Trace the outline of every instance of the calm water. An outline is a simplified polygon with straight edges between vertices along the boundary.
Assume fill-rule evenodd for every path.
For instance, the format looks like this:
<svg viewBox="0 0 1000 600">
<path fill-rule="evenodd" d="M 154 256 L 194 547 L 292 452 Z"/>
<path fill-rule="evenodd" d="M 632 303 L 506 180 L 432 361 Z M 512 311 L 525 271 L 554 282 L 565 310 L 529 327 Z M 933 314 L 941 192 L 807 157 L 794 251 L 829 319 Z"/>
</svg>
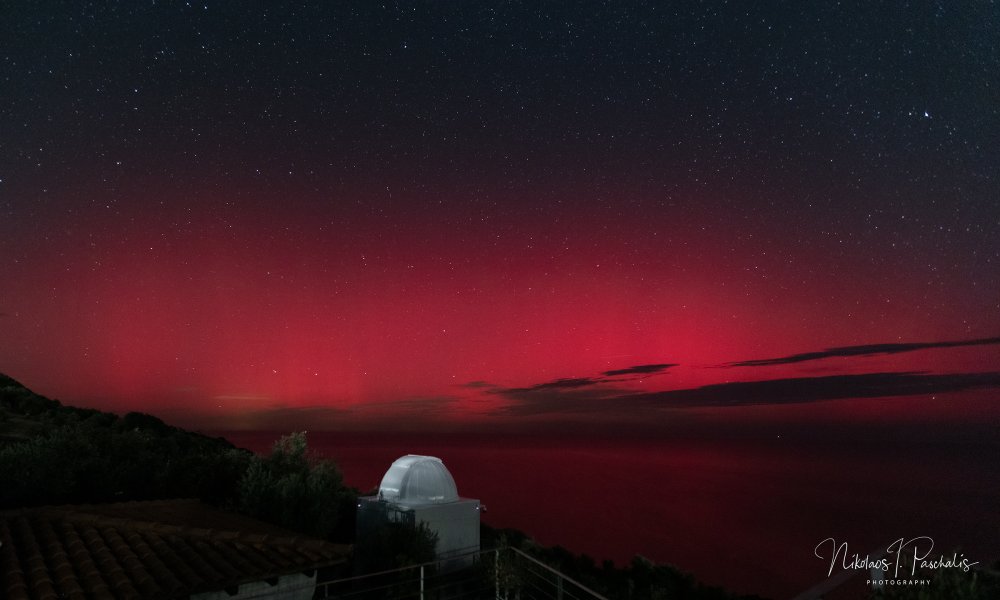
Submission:
<svg viewBox="0 0 1000 600">
<path fill-rule="evenodd" d="M 997 439 L 958 433 L 929 440 L 926 431 L 899 431 L 887 436 L 830 437 L 802 435 L 795 440 L 784 438 L 730 441 L 593 439 L 459 434 L 309 433 L 310 448 L 338 462 L 348 483 L 366 491 L 375 488 L 390 462 L 407 452 L 441 457 L 455 477 L 461 495 L 481 499 L 488 509 L 483 518 L 493 526 L 521 528 L 545 545 L 560 544 L 574 551 L 623 562 L 638 554 L 691 571 L 700 579 L 738 591 L 788 598 L 824 579 L 830 564 L 814 557 L 813 548 L 828 536 L 848 543 L 850 554 L 871 552 L 900 537 L 932 536 L 936 550 L 947 552 L 957 547 L 976 560 L 996 560 L 1000 546 L 1000 471 Z M 267 450 L 277 434 L 232 432 L 222 434 L 238 445 L 258 451 Z"/>
</svg>

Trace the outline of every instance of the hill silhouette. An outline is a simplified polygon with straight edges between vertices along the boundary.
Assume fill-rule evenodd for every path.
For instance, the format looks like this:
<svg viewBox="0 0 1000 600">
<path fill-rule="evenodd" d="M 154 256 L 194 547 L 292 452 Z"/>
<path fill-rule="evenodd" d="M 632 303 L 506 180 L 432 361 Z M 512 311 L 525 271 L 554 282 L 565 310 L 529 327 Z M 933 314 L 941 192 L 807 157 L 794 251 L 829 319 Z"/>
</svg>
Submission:
<svg viewBox="0 0 1000 600">
<path fill-rule="evenodd" d="M 353 507 L 356 491 L 345 486 L 335 464 L 308 455 L 304 433 L 283 438 L 269 456 L 258 456 L 219 437 L 210 437 L 169 425 L 153 415 L 133 411 L 121 416 L 112 413 L 69 406 L 37 394 L 9 376 L 0 374 L 0 509 L 67 504 L 82 504 L 178 498 L 193 498 L 316 537 L 345 541 L 353 536 Z"/>
<path fill-rule="evenodd" d="M 0 509 L 51 504 L 90 503 L 182 497 L 196 497 L 219 506 L 231 501 L 242 477 L 253 457 L 249 451 L 239 449 L 222 438 L 213 438 L 171 426 L 154 416 L 133 411 L 122 416 L 97 410 L 72 407 L 35 393 L 11 377 L 0 375 L 0 472 L 5 480 L 0 488 Z"/>
</svg>

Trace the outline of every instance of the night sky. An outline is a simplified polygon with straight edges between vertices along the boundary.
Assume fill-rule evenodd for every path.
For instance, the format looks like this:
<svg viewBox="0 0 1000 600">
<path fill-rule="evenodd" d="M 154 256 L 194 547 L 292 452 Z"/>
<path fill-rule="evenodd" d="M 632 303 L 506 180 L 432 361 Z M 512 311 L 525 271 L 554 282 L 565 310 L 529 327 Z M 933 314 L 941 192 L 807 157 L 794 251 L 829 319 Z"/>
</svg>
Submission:
<svg viewBox="0 0 1000 600">
<path fill-rule="evenodd" d="M 938 394 L 979 394 L 975 419 L 999 414 L 991 398 L 1000 378 L 1000 5 L 986 2 L 794 3 L 700 2 L 634 3 L 317 2 L 308 7 L 238 2 L 35 2 L 5 2 L 0 22 L 0 371 L 67 403 L 120 411 L 139 410 L 215 427 L 463 427 L 478 424 L 601 423 L 731 407 L 743 411 L 855 398 L 920 397 L 919 408 L 934 416 Z"/>
</svg>

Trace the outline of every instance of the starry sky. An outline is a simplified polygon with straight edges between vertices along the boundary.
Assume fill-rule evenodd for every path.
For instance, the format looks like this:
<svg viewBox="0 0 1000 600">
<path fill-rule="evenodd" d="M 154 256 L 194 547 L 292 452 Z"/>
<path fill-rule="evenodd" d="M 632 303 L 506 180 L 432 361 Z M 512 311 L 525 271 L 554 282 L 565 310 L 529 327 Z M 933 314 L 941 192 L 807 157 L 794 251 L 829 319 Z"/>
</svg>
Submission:
<svg viewBox="0 0 1000 600">
<path fill-rule="evenodd" d="M 1000 6 L 988 2 L 768 3 L 470 2 L 334 3 L 150 2 L 8 2 L 0 14 L 0 371 L 67 403 L 118 411 L 139 410 L 218 427 L 461 427 L 472 424 L 597 423 L 726 408 L 746 419 L 810 403 L 906 397 L 935 419 L 938 395 L 978 398 L 969 418 L 998 415 L 991 399 L 1000 382 Z"/>
</svg>

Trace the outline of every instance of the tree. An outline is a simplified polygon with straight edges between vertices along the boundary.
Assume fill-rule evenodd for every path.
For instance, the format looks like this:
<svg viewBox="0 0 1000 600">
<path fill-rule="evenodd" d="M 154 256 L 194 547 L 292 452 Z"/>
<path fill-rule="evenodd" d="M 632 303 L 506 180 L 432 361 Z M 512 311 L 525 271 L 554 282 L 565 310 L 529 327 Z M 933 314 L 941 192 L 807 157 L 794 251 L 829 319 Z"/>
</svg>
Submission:
<svg viewBox="0 0 1000 600">
<path fill-rule="evenodd" d="M 389 570 L 418 565 L 434 561 L 436 556 L 435 551 L 439 536 L 425 523 L 405 523 L 383 522 L 367 533 L 368 539 L 356 546 L 356 559 L 361 566 L 363 571 L 370 572 Z"/>
<path fill-rule="evenodd" d="M 247 515 L 274 523 L 290 529 L 321 538 L 328 538 L 337 530 L 344 516 L 344 507 L 355 498 L 353 492 L 343 484 L 341 475 L 334 462 L 314 460 L 308 455 L 306 433 L 300 432 L 283 437 L 274 444 L 271 454 L 266 457 L 254 457 L 238 485 L 238 507 Z"/>
</svg>

